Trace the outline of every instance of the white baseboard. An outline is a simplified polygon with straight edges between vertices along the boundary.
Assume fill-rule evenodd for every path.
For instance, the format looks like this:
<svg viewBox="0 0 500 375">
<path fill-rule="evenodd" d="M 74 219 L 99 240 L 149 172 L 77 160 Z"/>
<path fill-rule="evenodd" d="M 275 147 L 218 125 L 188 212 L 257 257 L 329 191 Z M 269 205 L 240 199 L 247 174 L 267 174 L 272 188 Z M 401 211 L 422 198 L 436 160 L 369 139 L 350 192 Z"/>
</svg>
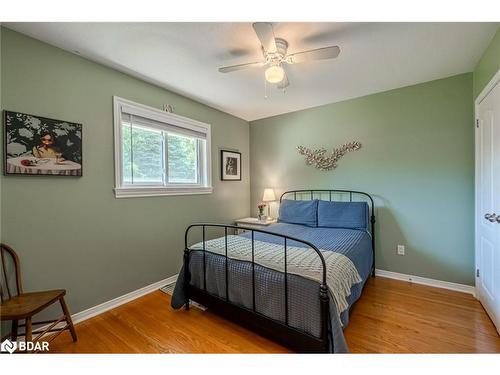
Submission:
<svg viewBox="0 0 500 375">
<path fill-rule="evenodd" d="M 410 282 L 412 283 L 425 285 L 439 288 L 457 291 L 466 293 L 471 294 L 475 297 L 476 295 L 475 291 L 475 287 L 467 285 L 444 281 L 417 276 L 405 274 L 389 271 L 377 269 L 375 271 L 376 276 L 388 278 Z"/>
<path fill-rule="evenodd" d="M 86 320 L 122 305 L 152 292 L 177 280 L 178 274 L 172 276 L 123 295 L 85 310 L 72 314 L 73 323 L 75 324 Z M 419 284 L 440 288 L 452 290 L 472 294 L 475 298 L 475 287 L 467 285 L 438 280 L 417 276 L 376 269 L 376 276 L 394 279 Z M 63 326 L 64 322 L 59 324 Z"/>
<path fill-rule="evenodd" d="M 81 322 L 115 308 L 159 289 L 164 286 L 174 282 L 177 280 L 178 274 L 172 276 L 123 295 L 108 301 L 87 309 L 71 315 L 74 324 Z M 64 327 L 67 323 L 61 322 L 53 328 L 55 329 Z M 36 331 L 42 331 L 48 327 L 49 326 L 37 327 Z M 19 336 L 18 341 L 24 341 L 24 336 Z"/>
<path fill-rule="evenodd" d="M 177 274 L 139 289 L 118 297 L 111 300 L 72 315 L 73 321 L 75 323 L 81 322 L 103 313 L 159 289 L 161 287 L 176 281 L 178 274 Z M 435 287 L 467 293 L 471 294 L 475 297 L 475 287 L 467 285 L 450 282 L 394 272 L 378 269 L 376 269 L 376 275 L 378 276 L 420 284 Z"/>
<path fill-rule="evenodd" d="M 112 309 L 157 290 L 166 285 L 176 281 L 178 274 L 172 276 L 141 288 L 98 305 L 74 314 L 72 314 L 73 323 L 78 323 L 91 318 Z"/>
</svg>

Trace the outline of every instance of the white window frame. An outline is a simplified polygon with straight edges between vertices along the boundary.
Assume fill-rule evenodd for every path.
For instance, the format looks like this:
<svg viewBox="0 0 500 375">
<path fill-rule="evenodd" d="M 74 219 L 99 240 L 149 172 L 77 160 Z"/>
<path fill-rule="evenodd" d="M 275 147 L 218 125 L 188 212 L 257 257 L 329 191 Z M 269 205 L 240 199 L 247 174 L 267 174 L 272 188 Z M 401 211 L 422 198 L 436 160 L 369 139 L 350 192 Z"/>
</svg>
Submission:
<svg viewBox="0 0 500 375">
<path fill-rule="evenodd" d="M 198 121 L 177 115 L 115 96 L 113 96 L 114 132 L 115 183 L 114 193 L 116 198 L 144 197 L 155 196 L 204 194 L 212 194 L 211 151 L 211 128 L 210 124 L 203 123 Z M 123 154 L 122 133 L 122 115 L 124 106 L 127 108 L 126 112 L 132 112 L 136 115 L 165 125 L 166 132 L 169 125 L 179 128 L 205 134 L 204 150 L 199 150 L 198 155 L 198 165 L 205 167 L 198 168 L 198 173 L 203 173 L 203 175 L 198 177 L 204 184 L 180 184 L 176 183 L 159 185 L 127 185 L 123 183 L 123 167 L 122 158 Z M 168 169 L 168 165 L 165 165 L 165 169 Z M 200 147 L 200 141 L 197 147 Z M 165 149 L 165 157 L 167 152 Z"/>
</svg>

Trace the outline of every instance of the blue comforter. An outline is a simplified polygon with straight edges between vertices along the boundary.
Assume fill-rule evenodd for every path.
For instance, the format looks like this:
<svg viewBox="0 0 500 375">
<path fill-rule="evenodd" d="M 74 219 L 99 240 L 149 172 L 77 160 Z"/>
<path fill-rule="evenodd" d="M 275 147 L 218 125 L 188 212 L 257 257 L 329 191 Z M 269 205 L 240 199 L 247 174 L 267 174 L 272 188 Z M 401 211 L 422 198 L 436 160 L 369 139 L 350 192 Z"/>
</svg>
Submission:
<svg viewBox="0 0 500 375">
<path fill-rule="evenodd" d="M 284 223 L 278 223 L 268 226 L 265 230 L 269 232 L 277 233 L 286 235 L 310 242 L 320 249 L 334 251 L 342 254 L 349 258 L 355 265 L 361 277 L 366 280 L 370 274 L 373 259 L 372 252 L 371 236 L 367 231 L 350 229 L 334 228 L 325 228 L 311 227 L 300 225 Z M 259 240 L 274 243 L 283 243 L 283 239 L 278 237 L 262 233 L 255 232 L 255 240 Z M 294 241 L 290 241 L 289 246 L 308 247 L 302 243 Z M 251 234 L 249 231 L 241 235 L 250 238 Z"/>
</svg>

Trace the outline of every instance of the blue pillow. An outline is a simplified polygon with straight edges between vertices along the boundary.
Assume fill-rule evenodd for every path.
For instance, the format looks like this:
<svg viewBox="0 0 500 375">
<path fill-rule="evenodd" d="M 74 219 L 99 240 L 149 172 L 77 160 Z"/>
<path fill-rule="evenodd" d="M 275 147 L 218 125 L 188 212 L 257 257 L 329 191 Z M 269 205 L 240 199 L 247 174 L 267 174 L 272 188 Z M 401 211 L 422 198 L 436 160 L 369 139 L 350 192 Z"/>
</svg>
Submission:
<svg viewBox="0 0 500 375">
<path fill-rule="evenodd" d="M 279 212 L 279 222 L 304 225 L 313 227 L 317 227 L 317 213 L 318 201 L 317 199 L 304 201 L 305 200 L 293 200 L 285 199 L 281 201 Z"/>
<path fill-rule="evenodd" d="M 319 201 L 318 208 L 318 227 L 342 228 L 355 229 L 362 229 L 364 230 L 368 228 L 369 218 L 369 208 L 367 202 L 341 202 Z"/>
</svg>

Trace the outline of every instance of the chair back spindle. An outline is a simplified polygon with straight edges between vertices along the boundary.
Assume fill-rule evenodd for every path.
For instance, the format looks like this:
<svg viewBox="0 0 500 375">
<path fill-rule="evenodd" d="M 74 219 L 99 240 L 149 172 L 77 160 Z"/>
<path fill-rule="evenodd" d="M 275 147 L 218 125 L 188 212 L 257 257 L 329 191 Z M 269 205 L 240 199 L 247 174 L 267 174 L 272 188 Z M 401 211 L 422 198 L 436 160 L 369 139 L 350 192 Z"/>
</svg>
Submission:
<svg viewBox="0 0 500 375">
<path fill-rule="evenodd" d="M 5 244 L 0 244 L 1 271 L 0 280 L 0 296 L 2 302 L 7 300 L 22 293 L 23 293 L 22 286 L 20 268 L 20 263 L 19 258 L 13 249 L 9 246 Z M 12 289 L 9 281 L 11 273 L 9 270 L 8 263 L 9 257 L 14 269 L 13 269 L 15 276 L 15 290 Z"/>
</svg>

